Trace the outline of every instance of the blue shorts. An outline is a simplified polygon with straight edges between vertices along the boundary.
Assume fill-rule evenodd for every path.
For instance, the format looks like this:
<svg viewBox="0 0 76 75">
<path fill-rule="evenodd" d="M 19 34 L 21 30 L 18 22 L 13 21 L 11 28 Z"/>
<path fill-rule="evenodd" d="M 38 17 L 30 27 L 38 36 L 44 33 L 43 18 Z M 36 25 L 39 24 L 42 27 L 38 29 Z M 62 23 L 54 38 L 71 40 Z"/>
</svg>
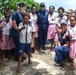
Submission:
<svg viewBox="0 0 76 75">
<path fill-rule="evenodd" d="M 19 46 L 19 50 L 18 55 L 20 55 L 24 53 L 25 52 L 27 53 L 25 54 L 30 54 L 32 50 L 31 48 L 31 44 L 26 44 L 20 43 Z"/>
</svg>

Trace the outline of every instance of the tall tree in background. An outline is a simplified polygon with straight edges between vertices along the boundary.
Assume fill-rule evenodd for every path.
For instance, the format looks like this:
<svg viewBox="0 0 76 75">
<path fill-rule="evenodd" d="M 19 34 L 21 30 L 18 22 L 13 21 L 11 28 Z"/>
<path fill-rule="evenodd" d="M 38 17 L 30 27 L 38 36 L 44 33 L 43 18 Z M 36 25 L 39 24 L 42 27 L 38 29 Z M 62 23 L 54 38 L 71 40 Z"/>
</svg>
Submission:
<svg viewBox="0 0 76 75">
<path fill-rule="evenodd" d="M 39 7 L 39 3 L 38 3 L 33 0 L 0 0 L 0 8 L 1 10 L 0 11 L 3 11 L 6 9 L 6 7 L 11 7 L 14 11 L 18 9 L 17 8 L 18 2 L 24 2 L 25 5 L 31 7 L 33 3 L 34 4 L 35 4 L 38 10 L 40 6 Z M 3 10 L 3 9 L 4 9 L 4 10 Z"/>
</svg>

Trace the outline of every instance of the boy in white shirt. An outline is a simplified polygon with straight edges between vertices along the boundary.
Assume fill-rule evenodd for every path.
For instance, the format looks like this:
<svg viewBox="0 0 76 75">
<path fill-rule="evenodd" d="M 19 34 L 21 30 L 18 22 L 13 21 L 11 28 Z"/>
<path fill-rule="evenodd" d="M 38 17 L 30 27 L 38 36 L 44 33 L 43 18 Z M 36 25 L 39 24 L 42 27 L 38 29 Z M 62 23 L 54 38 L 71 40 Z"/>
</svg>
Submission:
<svg viewBox="0 0 76 75">
<path fill-rule="evenodd" d="M 31 22 L 29 22 L 30 18 L 30 17 L 29 13 L 24 13 L 23 16 L 24 22 L 21 22 L 19 25 L 18 30 L 17 30 L 20 36 L 20 42 L 18 56 L 19 54 L 18 64 L 17 71 L 15 72 L 20 73 L 20 65 L 22 57 L 22 55 L 25 51 L 27 53 L 28 57 L 28 64 L 31 64 L 32 63 L 30 57 L 31 49 L 34 45 L 34 35 L 33 35 L 35 31 L 35 30 Z"/>
</svg>

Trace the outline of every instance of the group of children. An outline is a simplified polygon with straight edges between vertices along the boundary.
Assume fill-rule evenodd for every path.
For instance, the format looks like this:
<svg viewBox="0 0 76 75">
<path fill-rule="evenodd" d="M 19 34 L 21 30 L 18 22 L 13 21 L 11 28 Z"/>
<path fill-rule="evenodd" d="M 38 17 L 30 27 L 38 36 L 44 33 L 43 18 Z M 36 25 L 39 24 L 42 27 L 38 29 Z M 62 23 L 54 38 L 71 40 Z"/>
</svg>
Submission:
<svg viewBox="0 0 76 75">
<path fill-rule="evenodd" d="M 66 32 L 65 36 L 69 36 L 70 38 L 70 50 L 69 54 L 71 59 L 71 65 L 68 67 L 73 67 L 73 60 L 76 56 L 76 49 L 75 51 L 76 47 L 75 48 L 76 44 L 76 16 L 72 16 L 72 11 L 70 8 L 67 12 L 67 14 L 65 17 L 64 12 L 64 8 L 62 7 L 61 6 L 58 10 L 58 14 L 60 15 L 56 16 L 54 13 L 55 8 L 54 6 L 50 6 L 49 8 L 49 12 L 48 19 L 49 25 L 47 33 L 48 33 L 47 35 L 47 39 L 51 41 L 51 45 L 50 49 L 52 50 L 53 47 L 57 46 L 58 40 L 58 35 L 61 31 L 61 29 L 60 25 L 62 21 L 66 21 L 67 23 L 67 34 Z M 32 50 L 32 48 L 34 48 L 34 52 L 37 53 L 38 53 L 37 49 L 38 31 L 39 30 L 37 24 L 37 20 L 38 20 L 36 12 L 36 8 L 34 4 L 31 8 L 31 12 L 28 12 L 28 11 L 24 13 L 23 14 L 23 22 L 20 23 L 17 29 L 17 31 L 20 36 L 19 53 L 18 51 L 19 57 L 17 71 L 18 74 L 20 71 L 20 65 L 22 58 L 23 53 L 26 52 L 28 55 L 28 63 L 30 64 L 32 63 L 30 58 L 30 54 Z M 2 61 L 6 61 L 8 57 L 9 59 L 10 57 L 10 50 L 16 47 L 15 46 L 15 45 L 10 35 L 10 30 L 12 26 L 12 21 L 10 19 L 11 16 L 9 12 L 6 12 L 4 16 L 5 18 L 5 20 L 0 23 L 0 50 L 1 48 L 0 53 L 0 58 Z"/>
</svg>

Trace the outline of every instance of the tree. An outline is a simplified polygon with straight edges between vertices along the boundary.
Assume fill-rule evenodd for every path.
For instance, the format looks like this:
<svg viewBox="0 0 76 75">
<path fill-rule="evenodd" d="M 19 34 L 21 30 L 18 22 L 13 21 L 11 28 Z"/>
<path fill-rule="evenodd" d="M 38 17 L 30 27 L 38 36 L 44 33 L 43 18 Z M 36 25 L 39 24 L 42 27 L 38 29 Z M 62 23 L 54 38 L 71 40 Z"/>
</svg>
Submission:
<svg viewBox="0 0 76 75">
<path fill-rule="evenodd" d="M 15 1 L 11 0 L 10 5 L 10 7 L 14 10 L 18 9 L 17 8 L 18 2 L 24 2 L 25 5 L 31 7 L 33 3 L 34 4 L 35 4 L 38 10 L 40 6 L 39 7 L 39 3 L 38 3 L 33 0 L 13 0 Z"/>
<path fill-rule="evenodd" d="M 39 3 L 38 3 L 33 0 L 0 0 L 0 9 L 1 13 L 4 13 L 6 9 L 6 8 L 11 7 L 14 11 L 17 10 L 18 2 L 24 2 L 25 5 L 31 7 L 33 3 L 34 4 L 35 4 L 38 10 L 40 6 Z"/>
</svg>

